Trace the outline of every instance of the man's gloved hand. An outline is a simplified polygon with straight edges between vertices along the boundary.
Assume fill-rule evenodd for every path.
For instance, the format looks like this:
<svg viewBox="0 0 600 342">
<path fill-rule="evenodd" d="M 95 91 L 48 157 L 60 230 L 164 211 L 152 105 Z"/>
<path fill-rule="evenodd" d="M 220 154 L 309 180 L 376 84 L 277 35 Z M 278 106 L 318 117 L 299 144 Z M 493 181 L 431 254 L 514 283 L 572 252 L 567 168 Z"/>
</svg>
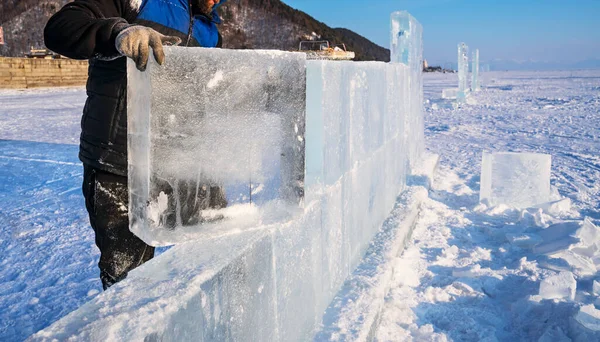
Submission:
<svg viewBox="0 0 600 342">
<path fill-rule="evenodd" d="M 116 49 L 123 55 L 132 59 L 136 64 L 137 69 L 141 71 L 145 71 L 147 66 L 149 55 L 149 49 L 152 48 L 154 56 L 157 62 L 162 65 L 165 57 L 163 49 L 163 45 L 177 45 L 182 42 L 180 38 L 172 36 L 166 36 L 148 27 L 138 25 L 134 25 L 126 28 L 119 33 L 115 40 Z"/>
</svg>

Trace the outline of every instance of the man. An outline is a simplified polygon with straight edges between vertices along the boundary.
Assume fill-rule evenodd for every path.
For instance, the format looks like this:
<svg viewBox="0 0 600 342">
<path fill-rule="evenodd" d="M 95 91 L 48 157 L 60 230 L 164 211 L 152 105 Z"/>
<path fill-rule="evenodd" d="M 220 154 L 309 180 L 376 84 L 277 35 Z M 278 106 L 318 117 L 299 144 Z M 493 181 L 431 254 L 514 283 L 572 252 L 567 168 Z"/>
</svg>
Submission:
<svg viewBox="0 0 600 342">
<path fill-rule="evenodd" d="M 127 93 L 126 57 L 131 58 L 141 72 L 145 70 L 151 53 L 160 65 L 164 62 L 163 44 L 172 45 L 181 44 L 185 46 L 221 47 L 221 37 L 216 26 L 221 22 L 216 10 L 222 0 L 76 0 L 65 6 L 48 21 L 44 33 L 46 46 L 55 52 L 74 59 L 89 59 L 90 63 L 87 90 L 88 97 L 83 112 L 79 156 L 84 165 L 83 191 L 91 225 L 95 232 L 95 241 L 101 253 L 99 264 L 100 276 L 104 289 L 125 278 L 129 271 L 152 258 L 154 254 L 154 248 L 146 244 L 129 231 L 127 172 Z M 213 194 L 208 194 L 207 206 L 224 207 L 226 203 L 222 190 L 217 187 Z"/>
</svg>

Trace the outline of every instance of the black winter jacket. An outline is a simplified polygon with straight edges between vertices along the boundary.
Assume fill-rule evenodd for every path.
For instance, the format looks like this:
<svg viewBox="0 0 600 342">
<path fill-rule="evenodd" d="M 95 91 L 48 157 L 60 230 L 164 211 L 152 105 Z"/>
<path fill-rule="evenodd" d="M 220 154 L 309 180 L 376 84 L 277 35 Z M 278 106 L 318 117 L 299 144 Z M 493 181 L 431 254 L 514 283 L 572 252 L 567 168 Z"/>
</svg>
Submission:
<svg viewBox="0 0 600 342">
<path fill-rule="evenodd" d="M 127 108 L 126 103 L 127 93 L 126 58 L 120 56 L 115 47 L 115 39 L 119 32 L 131 24 L 139 24 L 151 27 L 163 34 L 181 37 L 184 46 L 200 46 L 199 39 L 193 35 L 191 25 L 196 25 L 200 20 L 205 25 L 215 25 L 219 18 L 213 12 L 213 17 L 192 15 L 191 1 L 184 0 L 76 0 L 65 6 L 48 21 L 44 33 L 45 43 L 48 48 L 60 54 L 75 59 L 90 59 L 90 64 L 88 73 L 87 92 L 88 97 L 83 111 L 79 158 L 83 163 L 107 172 L 127 176 Z M 171 12 L 168 18 L 172 26 L 178 26 L 180 30 L 169 27 L 164 21 L 148 19 L 148 11 L 155 11 L 149 15 L 160 16 L 165 7 L 179 15 L 183 9 L 189 12 L 189 16 L 174 15 Z M 140 10 L 148 9 L 140 19 Z M 219 34 L 217 47 L 221 47 L 221 38 Z M 173 17 L 180 21 L 186 20 L 188 22 L 173 22 Z M 188 28 L 187 32 L 182 32 L 181 27 Z"/>
</svg>

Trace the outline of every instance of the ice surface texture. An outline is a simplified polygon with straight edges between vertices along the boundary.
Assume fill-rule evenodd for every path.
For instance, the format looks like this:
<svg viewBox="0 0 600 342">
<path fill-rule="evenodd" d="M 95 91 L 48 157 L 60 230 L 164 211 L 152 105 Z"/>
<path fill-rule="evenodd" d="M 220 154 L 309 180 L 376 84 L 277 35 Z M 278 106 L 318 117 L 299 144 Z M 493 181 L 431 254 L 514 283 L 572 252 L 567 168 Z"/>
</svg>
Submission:
<svg viewBox="0 0 600 342">
<path fill-rule="evenodd" d="M 482 162 L 480 201 L 487 201 L 489 205 L 505 204 L 520 208 L 527 208 L 549 202 L 551 193 L 550 185 L 551 167 L 551 155 L 527 153 L 491 153 L 484 152 Z"/>
<path fill-rule="evenodd" d="M 270 51 L 237 51 L 213 49 L 169 47 L 165 49 L 166 61 L 161 68 L 152 60 L 146 72 L 139 72 L 130 60 L 128 66 L 128 124 L 130 204 L 131 230 L 149 244 L 160 245 L 178 242 L 179 231 L 192 232 L 201 228 L 202 223 L 213 221 L 231 214 L 231 209 L 221 212 L 206 209 L 224 207 L 223 190 L 229 206 L 280 199 L 297 203 L 301 200 L 304 171 L 305 54 Z"/>
</svg>

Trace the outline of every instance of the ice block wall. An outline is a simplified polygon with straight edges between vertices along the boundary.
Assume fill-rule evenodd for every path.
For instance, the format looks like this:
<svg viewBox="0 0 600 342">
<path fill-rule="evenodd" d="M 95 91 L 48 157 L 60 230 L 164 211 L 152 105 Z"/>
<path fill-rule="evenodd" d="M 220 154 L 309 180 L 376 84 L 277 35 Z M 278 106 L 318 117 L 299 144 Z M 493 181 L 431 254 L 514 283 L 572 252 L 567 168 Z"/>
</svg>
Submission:
<svg viewBox="0 0 600 342">
<path fill-rule="evenodd" d="M 474 52 L 473 50 L 472 59 L 472 68 L 471 66 L 472 74 L 472 78 L 471 91 L 476 92 L 476 91 L 480 91 L 480 86 L 479 73 L 480 69 L 479 60 L 479 50 L 477 49 L 476 48 Z"/>
<path fill-rule="evenodd" d="M 468 80 L 469 69 L 468 46 L 464 43 L 459 43 L 458 46 L 458 72 L 459 92 L 457 97 L 459 101 L 464 101 L 469 91 Z"/>
<path fill-rule="evenodd" d="M 131 230 L 150 245 L 166 245 L 187 240 L 182 236 L 189 236 L 202 230 L 206 224 L 247 219 L 250 208 L 240 208 L 251 203 L 261 203 L 279 199 L 298 204 L 302 198 L 304 170 L 305 54 L 273 51 L 231 51 L 216 49 L 169 47 L 165 49 L 166 63 L 160 67 L 151 59 L 147 72 L 139 72 L 131 60 L 128 65 L 128 128 L 130 208 Z"/>
<path fill-rule="evenodd" d="M 325 234 L 330 241 L 328 254 L 342 260 L 345 269 L 353 269 L 361 258 L 369 242 L 393 207 L 394 199 L 404 187 L 408 170 L 411 145 L 405 143 L 405 133 L 416 127 L 407 125 L 406 116 L 420 113 L 410 112 L 409 96 L 418 96 L 418 91 L 410 92 L 409 81 L 410 69 L 403 64 L 310 61 L 307 64 L 306 168 L 306 201 L 321 201 Z M 340 265 L 333 265 L 330 271 L 337 272 Z"/>
<path fill-rule="evenodd" d="M 551 175 L 551 156 L 546 154 L 524 153 L 490 153 L 484 152 L 482 159 L 482 168 L 481 179 L 480 200 L 490 205 L 504 204 L 520 208 L 527 208 L 542 204 L 550 201 L 551 195 L 550 179 Z"/>
<path fill-rule="evenodd" d="M 405 115 L 405 127 L 411 128 L 405 132 L 404 139 L 404 143 L 407 147 L 409 163 L 412 168 L 424 149 L 424 122 L 422 113 L 424 100 L 423 97 L 423 79 L 422 75 L 423 65 L 423 29 L 421 24 L 411 15 L 406 11 L 398 11 L 391 14 L 390 52 L 391 54 L 390 62 L 393 64 L 405 64 L 410 70 L 408 76 L 406 77 L 407 83 L 403 85 L 396 91 L 415 92 L 416 96 L 410 96 L 401 99 L 401 105 L 407 105 L 406 111 L 411 114 Z"/>
<path fill-rule="evenodd" d="M 180 67 L 189 71 L 172 70 L 202 93 L 222 85 L 221 92 L 210 94 L 228 99 L 214 112 L 231 119 L 235 127 L 246 124 L 257 130 L 259 138 L 281 142 L 265 147 L 267 167 L 253 159 L 244 159 L 254 173 L 278 176 L 283 162 L 277 146 L 303 147 L 304 207 L 295 206 L 289 217 L 247 225 L 219 225 L 219 234 L 174 246 L 159 257 L 132 271 L 126 279 L 67 317 L 35 336 L 32 340 L 104 340 L 193 341 L 233 340 L 238 341 L 310 341 L 320 326 L 326 309 L 360 262 L 373 238 L 389 215 L 405 185 L 411 163 L 417 165 L 424 151 L 420 25 L 409 16 L 413 26 L 408 63 L 307 61 L 295 54 L 252 51 L 219 51 L 168 49 L 167 61 L 182 58 L 208 64 L 205 76 L 180 59 Z M 194 135 L 199 121 L 196 105 L 182 103 L 180 97 L 189 97 L 188 84 L 172 79 L 167 86 L 163 76 L 159 85 L 142 88 L 167 102 L 143 104 L 142 99 L 129 99 L 147 107 L 139 116 L 131 133 L 144 152 L 132 160 L 132 168 L 142 167 L 132 191 L 152 192 L 152 170 L 184 178 L 205 165 L 180 154 L 175 160 L 169 154 L 207 150 L 200 141 L 190 146 L 177 143 Z M 180 105 L 191 119 L 161 141 L 151 142 L 169 132 L 170 114 L 179 122 Z M 221 181 L 238 180 L 236 173 L 213 173 L 209 170 L 202 172 Z M 168 113 L 158 125 L 153 124 L 153 108 L 161 107 Z M 265 120 L 259 128 L 249 121 L 264 118 L 286 118 L 286 120 Z M 155 82 L 151 71 L 143 77 L 139 82 Z M 274 138 L 263 127 L 279 127 Z M 296 183 L 295 162 L 291 164 L 292 184 Z M 201 113 L 210 113 L 213 107 L 206 102 Z M 237 149 L 226 151 L 228 159 L 236 157 Z M 305 118 L 296 128 L 300 107 Z M 251 118 L 239 122 L 229 113 Z M 170 162 L 155 161 L 155 154 Z M 262 54 L 263 61 L 251 61 Z M 171 88 L 167 97 L 163 85 Z M 221 133 L 236 141 L 236 136 Z M 235 81 L 230 81 L 230 73 L 234 73 Z M 249 150 L 240 143 L 239 150 Z M 296 102 L 301 93 L 303 103 Z M 241 67 L 245 74 L 235 73 Z M 228 171 L 228 165 L 218 165 Z M 182 170 L 177 159 L 182 159 Z"/>
</svg>

